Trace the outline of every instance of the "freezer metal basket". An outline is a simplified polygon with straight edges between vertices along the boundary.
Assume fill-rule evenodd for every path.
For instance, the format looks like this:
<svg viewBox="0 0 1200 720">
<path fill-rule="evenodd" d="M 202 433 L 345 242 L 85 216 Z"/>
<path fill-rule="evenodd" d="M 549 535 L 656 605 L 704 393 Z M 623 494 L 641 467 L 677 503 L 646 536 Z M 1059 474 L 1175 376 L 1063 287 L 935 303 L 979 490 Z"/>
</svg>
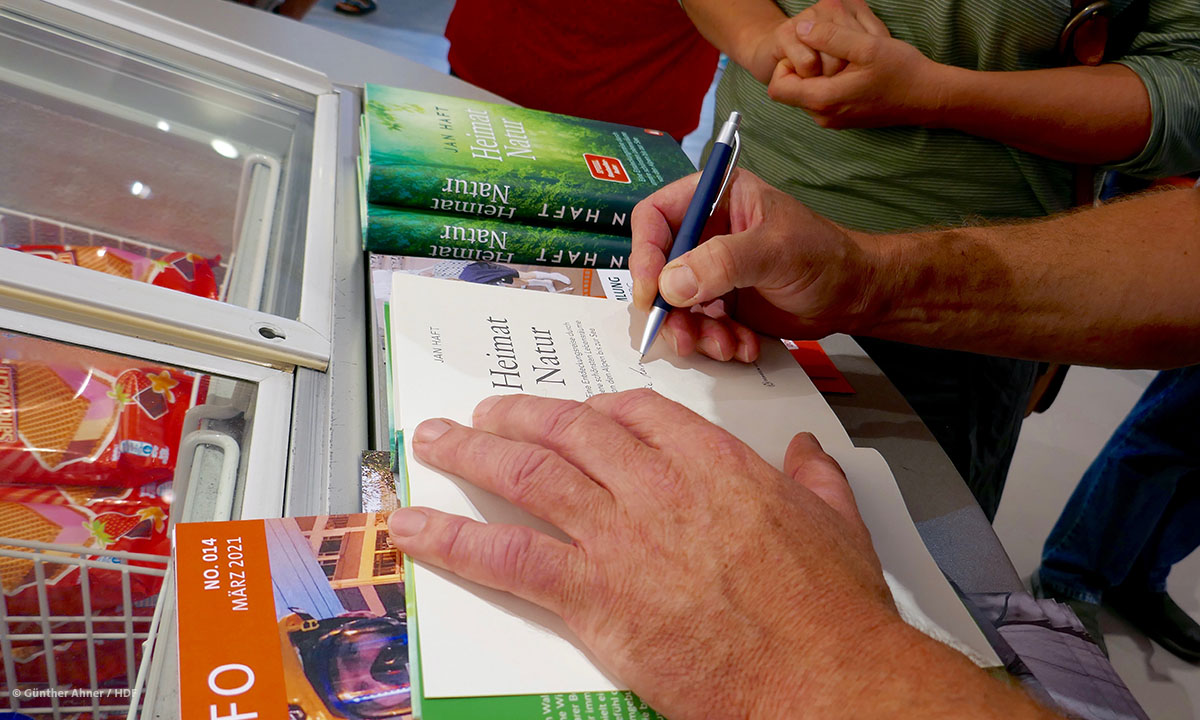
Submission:
<svg viewBox="0 0 1200 720">
<path fill-rule="evenodd" d="M 84 716 L 97 720 L 104 718 L 137 718 L 142 689 L 162 613 L 166 587 L 156 597 L 134 601 L 133 584 L 134 578 L 160 582 L 168 576 L 170 564 L 168 557 L 4 538 L 0 537 L 0 558 L 5 564 L 28 563 L 35 579 L 36 609 L 17 614 L 0 601 L 0 650 L 4 655 L 0 689 L 0 708 L 36 718 L 66 719 Z M 63 575 L 63 567 L 78 573 L 82 615 L 55 615 L 48 594 L 49 578 Z M 86 683 L 66 685 L 59 680 L 66 675 L 56 652 L 69 648 L 72 663 L 85 662 Z M 119 590 L 120 600 L 115 606 L 93 608 L 92 585 L 101 582 Z M 19 682 L 18 663 L 44 665 L 46 682 Z M 123 677 L 123 686 L 117 687 L 102 677 Z M 74 667 L 72 675 L 79 678 L 81 669 Z M 102 673 L 98 662 L 106 663 Z"/>
<path fill-rule="evenodd" d="M 96 231 L 89 228 L 0 206 L 0 247 L 26 244 L 49 245 L 98 246 L 113 247 L 157 260 L 177 250 L 147 242 Z M 235 253 L 230 252 L 228 257 L 222 257 L 213 262 L 212 268 L 219 290 L 219 296 L 223 299 L 227 297 L 231 278 L 230 270 L 236 260 Z M 13 227 L 20 227 L 19 233 L 14 231 Z M 5 234 L 5 225 L 9 226 Z"/>
</svg>

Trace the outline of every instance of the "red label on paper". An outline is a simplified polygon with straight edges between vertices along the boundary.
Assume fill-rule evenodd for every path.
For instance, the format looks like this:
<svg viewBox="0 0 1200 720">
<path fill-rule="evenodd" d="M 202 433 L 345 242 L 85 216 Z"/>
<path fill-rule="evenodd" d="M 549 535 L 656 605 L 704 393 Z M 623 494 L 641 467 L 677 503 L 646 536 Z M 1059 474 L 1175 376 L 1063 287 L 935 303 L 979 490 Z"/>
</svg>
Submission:
<svg viewBox="0 0 1200 720">
<path fill-rule="evenodd" d="M 597 179 L 622 183 L 630 183 L 631 180 L 620 159 L 606 156 L 584 153 L 583 156 L 592 176 Z"/>
<path fill-rule="evenodd" d="M 837 368 L 818 342 L 812 341 L 793 341 L 784 339 L 783 343 L 809 376 L 819 391 L 823 393 L 855 394 L 855 390 Z"/>
</svg>

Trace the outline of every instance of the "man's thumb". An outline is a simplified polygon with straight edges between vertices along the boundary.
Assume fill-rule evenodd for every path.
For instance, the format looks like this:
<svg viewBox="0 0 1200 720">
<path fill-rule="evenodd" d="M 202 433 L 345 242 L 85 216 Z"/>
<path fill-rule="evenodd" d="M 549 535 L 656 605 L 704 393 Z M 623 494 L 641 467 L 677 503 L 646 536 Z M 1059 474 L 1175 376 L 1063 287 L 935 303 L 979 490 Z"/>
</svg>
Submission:
<svg viewBox="0 0 1200 720">
<path fill-rule="evenodd" d="M 687 307 L 720 297 L 737 288 L 755 287 L 765 279 L 773 264 L 769 253 L 754 229 L 740 233 L 715 236 L 668 264 L 659 276 L 659 288 L 665 300 L 677 307 Z"/>
</svg>

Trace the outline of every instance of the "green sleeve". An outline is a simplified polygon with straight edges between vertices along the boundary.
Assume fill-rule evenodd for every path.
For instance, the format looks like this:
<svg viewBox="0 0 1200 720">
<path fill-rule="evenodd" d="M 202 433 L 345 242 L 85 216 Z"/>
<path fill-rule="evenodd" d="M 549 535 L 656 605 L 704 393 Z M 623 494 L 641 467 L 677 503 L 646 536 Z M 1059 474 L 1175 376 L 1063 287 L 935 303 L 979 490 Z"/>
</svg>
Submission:
<svg viewBox="0 0 1200 720">
<path fill-rule="evenodd" d="M 1107 167 L 1131 175 L 1147 177 L 1163 177 L 1200 170 L 1200 13 L 1196 12 L 1195 0 L 1154 0 L 1148 3 L 1148 15 L 1144 29 L 1136 36 L 1128 52 L 1117 61 L 1136 72 L 1148 90 L 1152 113 L 1152 131 L 1145 148 L 1134 158 Z"/>
</svg>

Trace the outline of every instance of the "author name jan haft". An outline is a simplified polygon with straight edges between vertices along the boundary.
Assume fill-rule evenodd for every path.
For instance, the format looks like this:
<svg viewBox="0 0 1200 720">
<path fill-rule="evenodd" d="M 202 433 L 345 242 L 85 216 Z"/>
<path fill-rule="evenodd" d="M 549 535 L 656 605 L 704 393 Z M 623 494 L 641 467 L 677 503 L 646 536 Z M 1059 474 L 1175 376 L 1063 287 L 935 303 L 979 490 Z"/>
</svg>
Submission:
<svg viewBox="0 0 1200 720">
<path fill-rule="evenodd" d="M 443 353 L 441 336 L 439 327 L 429 326 L 430 341 L 433 359 L 440 364 L 445 362 Z"/>
</svg>

